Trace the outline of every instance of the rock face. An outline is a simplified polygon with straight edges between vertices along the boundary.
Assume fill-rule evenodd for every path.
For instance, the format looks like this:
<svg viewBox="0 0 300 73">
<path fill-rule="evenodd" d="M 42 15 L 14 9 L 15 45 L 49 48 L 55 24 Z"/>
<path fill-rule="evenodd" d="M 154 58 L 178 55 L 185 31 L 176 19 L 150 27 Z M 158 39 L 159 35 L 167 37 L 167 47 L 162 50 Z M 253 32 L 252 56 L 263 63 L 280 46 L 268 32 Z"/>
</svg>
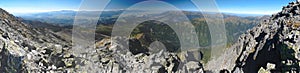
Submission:
<svg viewBox="0 0 300 73">
<path fill-rule="evenodd" d="M 299 73 L 300 71 L 299 63 L 300 57 L 299 47 L 300 43 L 300 37 L 299 39 L 300 31 L 300 6 L 299 2 L 292 2 L 288 5 L 283 7 L 282 11 L 275 14 L 273 14 L 271 18 L 260 23 L 259 25 L 248 31 L 239 38 L 238 42 L 234 45 L 225 53 L 220 57 L 209 62 L 205 68 L 214 72 L 218 72 L 225 69 L 234 73 L 243 73 L 241 72 L 250 73 L 263 72 L 267 71 L 271 72 L 280 73 L 286 72 Z"/>
<path fill-rule="evenodd" d="M 0 59 L 0 72 L 9 73 L 38 72 L 60 72 L 71 71 L 71 68 L 69 68 L 68 63 L 72 63 L 72 57 L 64 57 L 64 55 L 69 54 L 68 51 L 68 46 L 71 46 L 70 45 L 69 41 L 65 40 L 51 32 L 43 29 L 34 29 L 27 25 L 22 22 L 21 22 L 12 15 L 0 8 L 0 54 L 1 52 Z"/>
<path fill-rule="evenodd" d="M 203 66 L 199 61 L 186 59 L 189 58 L 195 58 L 193 57 L 189 57 L 193 55 L 187 55 L 191 53 L 192 52 L 187 52 L 175 53 L 167 52 L 166 49 L 162 49 L 157 52 L 141 52 L 136 54 L 135 50 L 124 49 L 122 45 L 122 44 L 117 41 L 113 41 L 111 40 L 123 39 L 125 38 L 116 37 L 109 39 L 105 39 L 97 43 L 97 49 L 92 53 L 86 54 L 91 57 L 90 61 L 85 61 L 85 64 L 88 65 L 92 64 L 96 64 L 96 66 L 93 66 L 94 70 L 93 72 L 108 73 L 116 73 L 127 72 L 132 73 L 130 72 L 146 73 L 144 72 L 151 73 L 166 73 L 164 72 L 173 73 L 171 72 L 180 73 L 185 73 L 189 72 L 190 73 L 194 72 L 199 73 L 203 73 L 204 71 Z M 111 44 L 111 42 L 117 43 L 115 44 Z M 111 45 L 109 46 L 104 46 L 106 45 Z M 132 39 L 127 39 L 130 40 L 134 40 Z M 96 62 L 99 61 L 100 59 L 100 62 Z"/>
</svg>

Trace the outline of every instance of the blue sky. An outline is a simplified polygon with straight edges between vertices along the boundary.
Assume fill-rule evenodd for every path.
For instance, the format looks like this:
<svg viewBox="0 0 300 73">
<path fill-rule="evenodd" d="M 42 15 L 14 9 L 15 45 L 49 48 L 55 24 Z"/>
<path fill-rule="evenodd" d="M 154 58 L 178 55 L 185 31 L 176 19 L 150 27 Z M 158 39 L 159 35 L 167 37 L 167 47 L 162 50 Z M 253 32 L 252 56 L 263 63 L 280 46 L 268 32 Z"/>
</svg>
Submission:
<svg viewBox="0 0 300 73">
<path fill-rule="evenodd" d="M 0 8 L 2 8 L 12 13 L 26 13 L 45 12 L 51 11 L 68 10 L 77 10 L 80 6 L 81 0 L 1 0 L 0 3 Z M 291 2 L 296 0 L 216 0 L 216 2 L 221 12 L 235 13 L 248 14 L 270 14 L 275 13 L 281 10 L 282 6 L 283 6 L 287 5 L 290 1 Z M 112 0 L 109 4 L 106 9 L 108 10 L 121 9 L 125 9 L 136 3 L 141 2 L 146 0 Z M 196 8 L 191 2 L 190 0 L 162 0 L 175 6 L 183 10 L 195 10 Z"/>
<path fill-rule="evenodd" d="M 61 10 L 74 10 L 78 9 L 78 8 L 80 5 L 81 0 L 1 0 L 0 3 L 0 8 L 2 8 L 10 12 L 15 13 L 23 13 L 40 12 L 52 11 Z"/>
</svg>

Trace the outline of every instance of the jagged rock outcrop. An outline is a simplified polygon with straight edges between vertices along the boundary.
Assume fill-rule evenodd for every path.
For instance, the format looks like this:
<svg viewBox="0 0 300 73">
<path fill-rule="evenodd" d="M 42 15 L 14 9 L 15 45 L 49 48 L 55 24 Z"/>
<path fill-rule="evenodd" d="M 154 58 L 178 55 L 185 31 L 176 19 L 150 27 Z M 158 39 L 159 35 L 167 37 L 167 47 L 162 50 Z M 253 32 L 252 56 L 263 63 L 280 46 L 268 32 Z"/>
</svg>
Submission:
<svg viewBox="0 0 300 73">
<path fill-rule="evenodd" d="M 210 70 L 214 72 L 218 72 L 225 69 L 234 73 L 249 73 L 264 72 L 268 71 L 270 72 L 281 73 L 286 72 L 299 73 L 300 71 L 299 63 L 300 57 L 299 47 L 300 43 L 300 37 L 299 39 L 300 31 L 299 27 L 300 23 L 300 4 L 297 0 L 297 2 L 292 2 L 288 5 L 283 7 L 282 11 L 275 14 L 273 14 L 271 18 L 262 22 L 257 26 L 252 29 L 247 31 L 247 33 L 242 35 L 239 39 L 237 43 L 234 45 L 220 57 L 209 62 L 205 68 Z"/>
<path fill-rule="evenodd" d="M 31 72 L 29 73 L 48 72 L 64 72 L 68 71 L 71 72 L 71 69 L 69 64 L 73 62 L 71 57 L 70 56 L 66 57 L 67 54 L 71 54 L 67 51 L 69 50 L 68 46 L 70 46 L 70 45 L 69 41 L 63 39 L 63 38 L 56 35 L 52 32 L 44 29 L 38 29 L 32 28 L 28 25 L 20 21 L 12 15 L 0 8 L 0 55 L 1 53 L 0 58 L 1 63 L 0 66 L 0 72 L 9 73 L 24 73 Z"/>
<path fill-rule="evenodd" d="M 88 72 L 112 73 L 131 72 L 146 73 L 173 73 L 171 72 L 180 73 L 192 73 L 190 72 L 202 73 L 204 72 L 203 65 L 199 62 L 201 61 L 194 61 L 186 59 L 189 58 L 193 58 L 192 55 L 188 55 L 192 52 L 188 52 L 174 53 L 166 51 L 166 49 L 162 49 L 158 48 L 160 52 L 152 52 L 142 51 L 137 53 L 135 50 L 125 49 L 122 43 L 120 43 L 117 41 L 111 41 L 114 40 L 119 40 L 121 39 L 125 41 L 127 40 L 124 38 L 118 37 L 112 37 L 114 38 L 109 38 L 103 39 L 103 40 L 96 43 L 97 47 L 98 48 L 94 50 L 89 53 L 84 54 L 88 59 L 81 59 L 83 64 L 86 66 L 82 66 L 83 70 L 91 68 L 94 68 Z M 147 49 L 155 49 L 155 47 L 151 47 Z M 156 47 L 161 45 L 157 44 L 156 43 Z M 133 39 L 126 39 L 128 40 L 132 40 Z M 138 45 L 140 44 L 135 44 Z"/>
</svg>

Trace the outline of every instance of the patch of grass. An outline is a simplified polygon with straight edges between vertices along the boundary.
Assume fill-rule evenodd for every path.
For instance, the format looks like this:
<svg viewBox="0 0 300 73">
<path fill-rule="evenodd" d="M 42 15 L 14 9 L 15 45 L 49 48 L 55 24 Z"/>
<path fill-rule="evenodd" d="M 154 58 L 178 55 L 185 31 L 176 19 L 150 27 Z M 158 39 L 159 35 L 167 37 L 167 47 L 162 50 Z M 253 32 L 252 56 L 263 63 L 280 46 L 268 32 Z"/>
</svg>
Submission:
<svg viewBox="0 0 300 73">
<path fill-rule="evenodd" d="M 96 33 L 100 33 L 105 35 L 109 35 L 110 37 L 112 30 L 113 26 L 110 26 L 100 25 L 96 27 Z"/>
<path fill-rule="evenodd" d="M 205 48 L 204 49 L 200 49 L 200 50 L 203 54 L 202 62 L 205 64 L 210 60 L 211 60 L 211 49 Z"/>
</svg>

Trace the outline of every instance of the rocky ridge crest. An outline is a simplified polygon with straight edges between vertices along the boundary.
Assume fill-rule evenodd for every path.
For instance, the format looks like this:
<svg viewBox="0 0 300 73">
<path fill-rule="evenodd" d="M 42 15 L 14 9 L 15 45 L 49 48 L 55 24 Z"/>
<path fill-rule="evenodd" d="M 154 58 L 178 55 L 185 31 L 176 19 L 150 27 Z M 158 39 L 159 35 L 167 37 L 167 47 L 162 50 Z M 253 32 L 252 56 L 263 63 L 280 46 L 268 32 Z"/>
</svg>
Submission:
<svg viewBox="0 0 300 73">
<path fill-rule="evenodd" d="M 241 36 L 236 44 L 235 44 L 227 51 L 220 57 L 214 60 L 209 62 L 206 68 L 212 70 L 213 72 L 217 72 L 221 70 L 225 70 L 230 71 L 233 73 L 241 73 L 246 72 L 244 73 L 267 72 L 294 72 L 298 73 L 300 70 L 299 64 L 300 56 L 300 42 L 299 44 L 300 38 L 299 39 L 300 31 L 300 27 L 299 29 L 300 21 L 300 5 L 299 1 L 295 1 L 297 2 L 292 2 L 282 8 L 282 11 L 272 15 L 269 19 L 265 20 L 252 29 L 247 31 L 247 33 L 242 35 Z"/>
<path fill-rule="evenodd" d="M 70 42 L 56 35 L 52 32 L 45 29 L 36 29 L 20 21 L 15 17 L 4 10 L 0 8 L 0 54 L 1 52 L 0 59 L 1 62 L 0 67 L 0 72 L 9 73 L 33 72 L 64 72 L 71 69 L 68 68 L 70 63 L 72 63 L 72 59 L 70 55 L 68 52 L 70 44 Z"/>
</svg>

